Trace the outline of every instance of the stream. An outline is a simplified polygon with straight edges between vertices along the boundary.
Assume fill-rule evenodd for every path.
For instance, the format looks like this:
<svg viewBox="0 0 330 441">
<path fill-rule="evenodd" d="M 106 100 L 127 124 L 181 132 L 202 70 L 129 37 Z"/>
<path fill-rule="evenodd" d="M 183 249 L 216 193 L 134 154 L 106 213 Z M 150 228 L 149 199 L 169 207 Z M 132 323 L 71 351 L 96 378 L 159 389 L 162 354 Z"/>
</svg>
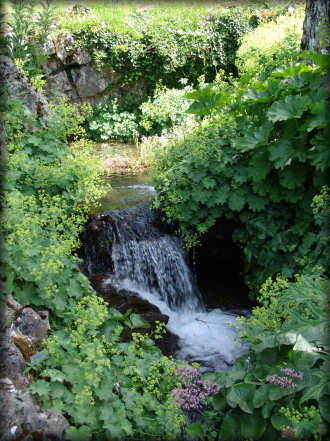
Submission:
<svg viewBox="0 0 330 441">
<path fill-rule="evenodd" d="M 193 274 L 188 265 L 187 253 L 184 248 L 181 239 L 163 230 L 155 220 L 155 214 L 148 208 L 155 192 L 146 173 L 109 177 L 112 190 L 102 199 L 101 213 L 92 216 L 93 228 L 85 229 L 83 240 L 83 253 L 85 267 L 89 276 L 99 273 L 109 274 L 103 278 L 103 288 L 109 283 L 119 291 L 126 290 L 137 294 L 159 308 L 160 312 L 168 316 L 167 329 L 179 337 L 177 351 L 174 355 L 176 359 L 199 363 L 203 371 L 225 370 L 231 367 L 235 359 L 244 352 L 244 348 L 237 343 L 235 330 L 227 324 L 235 321 L 236 315 L 220 308 L 210 309 L 204 304 L 203 295 L 196 284 Z"/>
</svg>

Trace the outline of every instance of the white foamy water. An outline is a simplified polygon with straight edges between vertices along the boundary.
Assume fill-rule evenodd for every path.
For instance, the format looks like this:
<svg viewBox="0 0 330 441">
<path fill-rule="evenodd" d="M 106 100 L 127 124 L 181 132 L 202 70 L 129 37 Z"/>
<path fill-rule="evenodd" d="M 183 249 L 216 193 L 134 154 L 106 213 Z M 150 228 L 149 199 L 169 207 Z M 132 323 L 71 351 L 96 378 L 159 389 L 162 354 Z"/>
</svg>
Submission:
<svg viewBox="0 0 330 441">
<path fill-rule="evenodd" d="M 157 293 L 153 293 L 140 289 L 135 283 L 128 279 L 125 279 L 120 282 L 121 288 L 130 291 L 136 292 L 142 297 L 158 307 L 161 313 L 169 316 L 169 320 L 166 326 L 167 329 L 179 337 L 179 349 L 175 355 L 176 359 L 200 363 L 202 371 L 214 370 L 223 370 L 229 368 L 237 358 L 244 353 L 245 347 L 238 343 L 237 338 L 237 334 L 233 328 L 227 325 L 230 322 L 235 322 L 236 315 L 225 312 L 220 309 L 216 309 L 209 311 L 198 311 L 193 308 L 187 308 L 177 311 L 171 310 L 164 300 L 160 300 Z"/>
<path fill-rule="evenodd" d="M 155 192 L 155 188 L 154 187 L 150 185 L 137 184 L 135 185 L 129 185 L 117 187 L 118 188 L 138 189 L 145 190 L 153 193 Z"/>
<path fill-rule="evenodd" d="M 133 291 L 159 308 L 161 312 L 169 317 L 166 328 L 179 337 L 179 349 L 175 355 L 177 359 L 200 363 L 202 370 L 223 370 L 231 366 L 236 358 L 244 353 L 244 348 L 238 344 L 234 328 L 227 326 L 229 322 L 235 322 L 236 315 L 217 309 L 207 311 L 203 302 L 202 296 L 196 284 L 192 273 L 186 261 L 186 255 L 180 239 L 159 230 L 153 223 L 153 215 L 148 206 L 139 208 L 125 209 L 105 213 L 100 215 L 100 224 L 106 233 L 102 247 L 105 254 L 105 246 L 109 245 L 108 252 L 111 257 L 112 266 L 110 278 L 103 281 L 105 292 L 107 283 L 111 285 L 115 285 L 118 291 L 122 290 Z M 99 246 L 91 240 L 85 262 L 91 273 L 100 272 L 98 252 Z"/>
</svg>

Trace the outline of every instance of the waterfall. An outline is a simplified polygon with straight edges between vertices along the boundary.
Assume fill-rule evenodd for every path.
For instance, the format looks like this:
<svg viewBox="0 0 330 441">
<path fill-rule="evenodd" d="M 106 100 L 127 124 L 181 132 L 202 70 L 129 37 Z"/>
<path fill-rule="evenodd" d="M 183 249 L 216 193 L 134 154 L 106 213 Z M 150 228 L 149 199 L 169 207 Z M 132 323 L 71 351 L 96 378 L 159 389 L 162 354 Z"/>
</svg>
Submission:
<svg viewBox="0 0 330 441">
<path fill-rule="evenodd" d="M 226 369 L 243 350 L 235 347 L 235 332 L 227 326 L 228 322 L 235 320 L 235 315 L 223 312 L 219 309 L 207 311 L 203 303 L 202 297 L 187 263 L 187 254 L 180 239 L 161 230 L 155 226 L 155 216 L 147 206 L 139 206 L 95 215 L 88 229 L 83 235 L 85 265 L 89 273 L 110 272 L 109 282 L 119 288 L 135 292 L 159 308 L 162 313 L 169 316 L 167 327 L 170 331 L 179 336 L 180 349 L 176 355 L 177 358 L 200 363 L 204 370 Z M 103 284 L 107 284 L 106 278 Z"/>
</svg>

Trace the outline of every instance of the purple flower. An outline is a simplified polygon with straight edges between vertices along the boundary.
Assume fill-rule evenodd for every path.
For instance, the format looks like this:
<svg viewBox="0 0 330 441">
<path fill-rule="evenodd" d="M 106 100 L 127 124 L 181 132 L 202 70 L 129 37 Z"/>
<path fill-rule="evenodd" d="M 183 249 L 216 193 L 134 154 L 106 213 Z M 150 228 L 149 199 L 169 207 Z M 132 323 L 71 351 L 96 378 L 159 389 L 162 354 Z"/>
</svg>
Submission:
<svg viewBox="0 0 330 441">
<path fill-rule="evenodd" d="M 296 440 L 298 439 L 296 434 L 294 430 L 291 428 L 286 428 L 281 430 L 281 434 L 284 439 Z"/>
<path fill-rule="evenodd" d="M 272 375 L 267 377 L 266 381 L 272 384 L 278 385 L 282 388 L 293 389 L 297 387 L 298 386 L 296 382 L 293 380 L 297 380 L 301 381 L 303 377 L 303 372 L 296 372 L 294 369 L 290 368 L 282 368 L 280 369 L 284 376 L 281 376 L 277 374 Z"/>
<path fill-rule="evenodd" d="M 210 377 L 209 380 L 202 381 L 200 372 L 195 368 L 191 366 L 185 366 L 177 369 L 175 373 L 178 375 L 182 384 L 182 388 L 175 388 L 172 393 L 175 403 L 185 411 L 197 411 L 202 409 L 204 405 L 206 397 L 218 393 L 221 387 L 213 381 L 217 378 L 214 376 Z"/>
</svg>

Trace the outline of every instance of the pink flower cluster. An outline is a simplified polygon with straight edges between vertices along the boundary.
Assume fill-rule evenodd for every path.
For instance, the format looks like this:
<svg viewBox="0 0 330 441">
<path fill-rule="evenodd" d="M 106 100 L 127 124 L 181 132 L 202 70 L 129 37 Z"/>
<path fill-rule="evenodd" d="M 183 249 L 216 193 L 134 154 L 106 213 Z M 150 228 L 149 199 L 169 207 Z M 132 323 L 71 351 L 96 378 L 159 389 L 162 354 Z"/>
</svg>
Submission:
<svg viewBox="0 0 330 441">
<path fill-rule="evenodd" d="M 192 366 L 185 366 L 177 369 L 175 373 L 179 376 L 182 384 L 182 388 L 175 388 L 172 393 L 176 404 L 181 407 L 182 410 L 187 411 L 197 411 L 202 409 L 204 404 L 205 398 L 208 396 L 217 394 L 220 391 L 221 387 L 213 381 L 216 379 L 214 375 L 207 380 L 202 381 L 200 372 Z"/>
<path fill-rule="evenodd" d="M 292 428 L 286 428 L 281 430 L 281 434 L 284 439 L 294 440 L 298 440 L 299 439 L 296 434 Z"/>
<path fill-rule="evenodd" d="M 277 374 L 271 375 L 273 376 L 268 376 L 266 380 L 267 381 L 272 384 L 278 385 L 282 388 L 293 389 L 297 387 L 298 385 L 293 381 L 301 381 L 303 377 L 303 372 L 296 372 L 294 369 L 290 368 L 281 368 L 281 372 L 285 375 L 284 376 L 280 376 Z"/>
</svg>

